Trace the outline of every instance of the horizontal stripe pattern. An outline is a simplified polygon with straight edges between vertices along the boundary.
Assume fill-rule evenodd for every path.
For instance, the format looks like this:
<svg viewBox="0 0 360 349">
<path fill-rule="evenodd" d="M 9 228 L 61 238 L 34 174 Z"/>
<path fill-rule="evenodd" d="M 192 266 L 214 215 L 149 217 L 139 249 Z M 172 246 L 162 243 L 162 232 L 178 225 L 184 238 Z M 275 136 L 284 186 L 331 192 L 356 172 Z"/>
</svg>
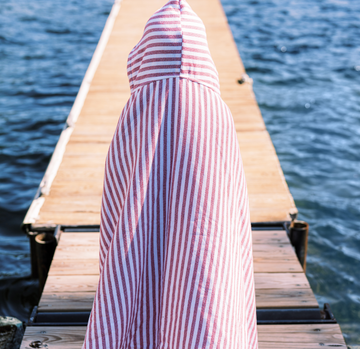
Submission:
<svg viewBox="0 0 360 349">
<path fill-rule="evenodd" d="M 127 68 L 130 86 L 132 92 L 138 88 L 150 82 L 166 78 L 175 77 L 182 77 L 205 85 L 211 88 L 216 92 L 220 94 L 218 74 L 210 54 L 207 42 L 204 24 L 185 1 L 172 0 L 152 16 L 147 23 L 142 38 L 129 55 Z"/>
<path fill-rule="evenodd" d="M 203 84 L 213 89 L 220 94 L 218 73 L 211 57 L 207 42 L 205 27 L 202 21 L 193 11 L 186 1 L 180 1 L 181 15 L 181 24 L 183 36 L 181 71 L 180 77 L 186 78 Z"/>
<path fill-rule="evenodd" d="M 167 4 L 153 15 L 146 24 L 142 38 L 129 54 L 127 68 L 130 87 L 132 92 L 138 88 L 144 85 L 157 80 L 179 76 L 181 71 L 182 41 L 181 15 L 179 1 L 169 1 Z"/>
<path fill-rule="evenodd" d="M 84 342 L 83 349 L 154 348 L 158 349 L 211 348 L 257 349 L 256 313 L 253 274 L 250 218 L 246 183 L 232 115 L 217 90 L 217 73 L 207 49 L 205 31 L 201 22 L 185 1 L 170 1 L 147 22 L 143 38 L 129 55 L 129 77 L 132 93 L 120 117 L 106 160 L 101 216 L 100 247 L 100 279 Z M 193 47 L 197 48 L 199 55 L 194 55 Z M 164 32 L 167 39 L 161 44 Z"/>
</svg>

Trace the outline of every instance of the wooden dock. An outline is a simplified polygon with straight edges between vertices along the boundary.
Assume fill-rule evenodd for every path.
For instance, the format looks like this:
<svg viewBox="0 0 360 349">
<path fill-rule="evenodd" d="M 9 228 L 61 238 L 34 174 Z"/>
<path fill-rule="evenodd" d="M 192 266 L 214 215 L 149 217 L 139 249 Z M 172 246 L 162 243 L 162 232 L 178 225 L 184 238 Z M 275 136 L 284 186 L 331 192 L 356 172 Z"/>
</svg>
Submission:
<svg viewBox="0 0 360 349">
<path fill-rule="evenodd" d="M 125 0 L 115 3 L 80 90 L 38 192 L 24 220 L 24 225 L 32 232 L 63 227 L 45 287 L 37 311 L 40 320 L 27 328 L 21 349 L 31 348 L 30 344 L 35 341 L 45 342 L 49 348 L 81 348 L 86 328 L 86 323 L 74 326 L 61 320 L 61 314 L 77 314 L 84 320 L 91 309 L 99 275 L 98 261 L 100 212 L 105 157 L 121 111 L 130 94 L 126 70 L 126 63 L 128 54 L 141 37 L 147 19 L 159 8 L 164 5 L 165 0 Z M 271 311 L 283 314 L 304 314 L 321 311 L 282 224 L 276 222 L 288 222 L 298 214 L 284 177 L 276 153 L 256 102 L 251 83 L 238 84 L 245 71 L 219 0 L 187 0 L 193 9 L 203 20 L 206 27 L 211 54 L 219 72 L 222 97 L 232 111 L 237 132 L 249 191 L 251 218 L 252 223 L 268 222 L 254 227 L 253 236 L 256 300 L 259 315 Z M 303 319 L 299 321 L 292 319 L 275 322 L 259 321 L 259 338 L 260 348 L 291 348 L 346 347 L 338 324 Z"/>
</svg>

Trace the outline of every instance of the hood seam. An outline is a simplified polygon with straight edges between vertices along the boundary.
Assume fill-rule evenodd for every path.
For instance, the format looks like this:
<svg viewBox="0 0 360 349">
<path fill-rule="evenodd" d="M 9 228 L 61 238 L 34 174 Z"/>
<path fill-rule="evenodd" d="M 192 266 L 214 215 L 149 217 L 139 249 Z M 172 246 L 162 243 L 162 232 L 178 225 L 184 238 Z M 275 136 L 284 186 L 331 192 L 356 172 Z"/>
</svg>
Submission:
<svg viewBox="0 0 360 349">
<path fill-rule="evenodd" d="M 183 61 L 183 50 L 184 38 L 184 34 L 182 24 L 182 15 L 181 4 L 181 0 L 178 1 L 179 7 L 179 13 L 181 36 L 181 51 L 180 64 L 179 79 L 181 76 Z"/>
</svg>

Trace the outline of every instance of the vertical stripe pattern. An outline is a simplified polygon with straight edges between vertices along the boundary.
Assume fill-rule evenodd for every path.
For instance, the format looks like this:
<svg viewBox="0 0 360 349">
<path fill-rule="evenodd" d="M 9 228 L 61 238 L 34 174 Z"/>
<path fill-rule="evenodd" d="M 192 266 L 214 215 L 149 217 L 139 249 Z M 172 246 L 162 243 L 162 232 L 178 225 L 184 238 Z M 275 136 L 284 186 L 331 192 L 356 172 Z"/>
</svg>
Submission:
<svg viewBox="0 0 360 349">
<path fill-rule="evenodd" d="M 131 96 L 120 117 L 106 161 L 101 218 L 100 247 L 100 277 L 83 349 L 114 349 L 141 348 L 166 349 L 209 348 L 257 349 L 257 338 L 251 236 L 247 191 L 240 153 L 231 113 L 220 97 L 218 76 L 207 46 L 205 30 L 201 21 L 184 0 L 171 0 L 151 17 L 145 28 L 143 37 L 129 55 L 128 72 L 131 89 Z"/>
</svg>

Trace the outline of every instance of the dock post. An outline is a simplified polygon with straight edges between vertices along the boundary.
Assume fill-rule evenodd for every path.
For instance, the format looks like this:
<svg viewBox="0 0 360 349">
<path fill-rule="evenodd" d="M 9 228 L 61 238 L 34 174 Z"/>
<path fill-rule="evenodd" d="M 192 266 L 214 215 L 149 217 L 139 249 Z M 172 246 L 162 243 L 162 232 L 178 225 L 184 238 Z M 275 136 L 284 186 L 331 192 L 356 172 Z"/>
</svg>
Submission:
<svg viewBox="0 0 360 349">
<path fill-rule="evenodd" d="M 51 233 L 42 233 L 35 236 L 36 250 L 36 254 L 38 270 L 39 282 L 39 286 L 41 292 L 44 286 L 52 260 L 55 250 L 57 243 L 55 236 Z"/>
<path fill-rule="evenodd" d="M 290 240 L 292 245 L 294 246 L 296 254 L 304 270 L 305 273 L 306 270 L 306 260 L 307 252 L 308 236 L 309 226 L 307 222 L 301 221 L 295 221 L 291 224 L 290 229 Z"/>
<path fill-rule="evenodd" d="M 36 236 L 40 233 L 37 232 L 29 231 L 27 234 L 29 238 L 30 244 L 31 264 L 31 277 L 33 278 L 37 278 L 39 277 L 38 270 L 38 265 L 36 253 L 36 244 L 35 240 Z"/>
</svg>

